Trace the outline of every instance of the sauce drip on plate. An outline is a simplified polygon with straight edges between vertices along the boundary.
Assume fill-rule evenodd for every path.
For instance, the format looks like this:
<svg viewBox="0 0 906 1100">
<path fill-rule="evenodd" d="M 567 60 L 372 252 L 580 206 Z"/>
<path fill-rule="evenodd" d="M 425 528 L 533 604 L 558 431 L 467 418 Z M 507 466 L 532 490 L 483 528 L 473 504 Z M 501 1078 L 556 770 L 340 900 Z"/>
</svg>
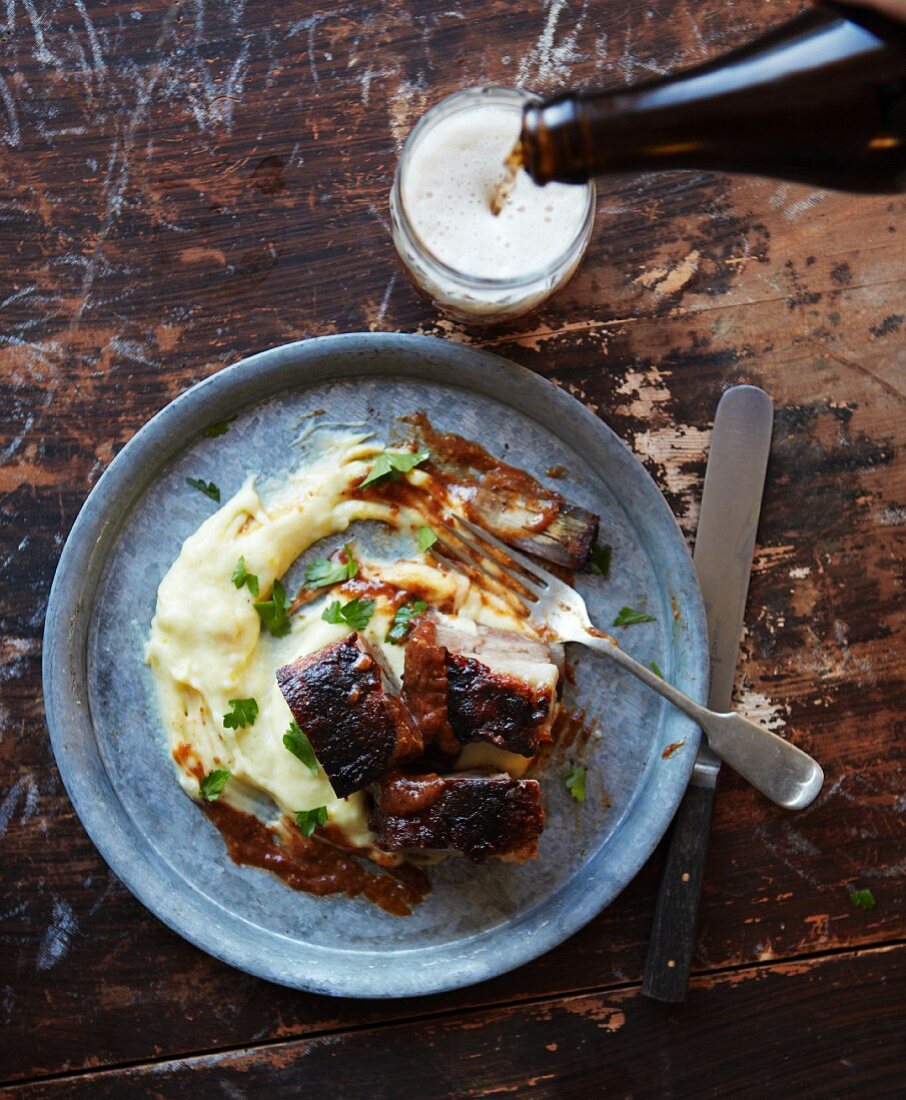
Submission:
<svg viewBox="0 0 906 1100">
<path fill-rule="evenodd" d="M 343 894 L 351 898 L 363 897 L 394 916 L 407 916 L 428 894 L 431 885 L 425 872 L 409 863 L 387 869 L 378 867 L 321 839 L 304 837 L 291 825 L 284 831 L 265 824 L 255 816 L 218 801 L 204 804 L 204 810 L 223 836 L 230 856 L 235 863 L 263 868 L 276 875 L 293 889 L 320 896 Z"/>
</svg>

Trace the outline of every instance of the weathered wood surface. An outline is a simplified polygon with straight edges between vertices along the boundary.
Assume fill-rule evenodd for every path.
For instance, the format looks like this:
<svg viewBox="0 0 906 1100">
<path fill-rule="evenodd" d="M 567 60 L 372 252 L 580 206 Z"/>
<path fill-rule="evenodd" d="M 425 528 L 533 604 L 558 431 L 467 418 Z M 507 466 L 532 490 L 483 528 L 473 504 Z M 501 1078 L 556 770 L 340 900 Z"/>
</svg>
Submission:
<svg viewBox="0 0 906 1100">
<path fill-rule="evenodd" d="M 866 1030 L 885 1008 L 872 981 L 901 956 L 879 948 L 902 940 L 902 745 L 905 705 L 903 529 L 906 519 L 903 200 L 836 195 L 774 182 L 691 173 L 602 182 L 595 240 L 580 274 L 537 317 L 480 336 L 439 321 L 397 270 L 386 224 L 386 202 L 400 140 L 427 104 L 453 89 L 487 81 L 539 88 L 632 81 L 716 54 L 797 9 L 796 3 L 708 0 L 438 3 L 258 4 L 73 3 L 7 0 L 0 58 L 0 654 L 0 1079 L 20 1079 L 262 1044 L 262 1075 L 275 1041 L 430 1016 L 434 1046 L 459 1050 L 468 1088 L 509 1087 L 522 1062 L 475 1069 L 485 1055 L 466 1022 L 492 1018 L 499 1043 L 534 1043 L 546 1020 L 524 1002 L 592 990 L 603 1005 L 629 998 L 645 1022 L 617 1056 L 588 1041 L 606 1034 L 556 1001 L 557 1045 L 562 1050 L 548 1094 L 579 1096 L 635 1048 L 645 1076 L 615 1079 L 614 1093 L 655 1088 L 670 1068 L 678 1094 L 737 1087 L 745 1064 L 724 1060 L 713 1075 L 700 1054 L 669 1037 L 721 1024 L 722 1044 L 748 1049 L 764 1027 L 759 1068 L 779 1075 L 788 1053 L 803 1076 L 807 1061 L 793 1050 L 797 1005 L 822 973 L 823 1050 L 839 1051 L 846 1024 Z M 693 534 L 711 417 L 722 388 L 742 379 L 764 385 L 777 404 L 776 431 L 747 619 L 738 704 L 819 756 L 829 777 L 821 799 L 805 814 L 785 816 L 727 774 L 714 825 L 692 1004 L 662 1020 L 636 996 L 658 872 L 656 858 L 613 906 L 565 946 L 514 974 L 450 996 L 378 1005 L 304 997 L 232 972 L 188 946 L 153 920 L 106 869 L 75 818 L 50 757 L 40 699 L 40 635 L 52 574 L 65 536 L 92 483 L 144 420 L 195 381 L 255 350 L 309 335 L 369 328 L 426 332 L 479 342 L 553 378 L 606 419 L 647 463 L 687 532 Z M 899 1053 L 892 1042 L 823 1077 L 789 1077 L 880 1096 Z M 331 1049 L 352 1074 L 369 1060 L 355 1039 L 279 1046 L 291 1059 Z M 879 902 L 871 913 L 852 908 L 845 886 L 871 886 Z M 845 953 L 796 975 L 782 960 Z M 398 1051 L 429 1025 L 393 1028 Z M 547 1073 L 540 1048 L 526 1064 Z"/>
<path fill-rule="evenodd" d="M 413 1095 L 449 1100 L 506 1094 L 553 1100 L 586 1100 L 590 1097 L 624 1098 L 717 1097 L 890 1097 L 902 1094 L 903 1041 L 901 1018 L 906 1006 L 906 950 L 902 946 L 868 950 L 856 954 L 746 968 L 692 979 L 693 1002 L 679 1009 L 647 1001 L 635 987 L 471 1012 L 454 1020 L 421 1021 L 276 1043 L 263 1048 L 201 1056 L 49 1082 L 26 1089 L 29 1097 L 53 1100 L 85 1096 L 133 1097 L 137 1095 L 195 1097 L 201 1080 L 228 1096 L 292 1097 L 326 1089 L 338 1100 L 392 1100 Z M 770 1024 L 758 1027 L 766 1005 L 770 1006 Z"/>
</svg>

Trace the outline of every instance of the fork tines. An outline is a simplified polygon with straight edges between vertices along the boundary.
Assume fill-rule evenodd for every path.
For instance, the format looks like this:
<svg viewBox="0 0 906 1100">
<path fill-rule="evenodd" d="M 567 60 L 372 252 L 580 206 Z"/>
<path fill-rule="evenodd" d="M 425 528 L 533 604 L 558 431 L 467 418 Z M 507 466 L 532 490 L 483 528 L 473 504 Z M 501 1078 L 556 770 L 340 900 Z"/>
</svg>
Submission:
<svg viewBox="0 0 906 1100">
<path fill-rule="evenodd" d="M 458 562 L 479 570 L 487 577 L 496 582 L 507 581 L 510 585 L 515 584 L 526 599 L 539 600 L 545 593 L 548 586 L 543 578 L 527 559 L 482 528 L 459 516 L 450 515 L 439 539 L 444 551 Z"/>
</svg>

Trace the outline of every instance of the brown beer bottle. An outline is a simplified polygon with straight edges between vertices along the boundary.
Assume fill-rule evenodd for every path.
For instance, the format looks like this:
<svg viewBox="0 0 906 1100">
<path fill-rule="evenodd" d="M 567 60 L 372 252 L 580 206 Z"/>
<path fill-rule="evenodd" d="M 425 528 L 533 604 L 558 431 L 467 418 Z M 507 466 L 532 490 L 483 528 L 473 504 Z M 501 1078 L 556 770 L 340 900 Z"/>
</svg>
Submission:
<svg viewBox="0 0 906 1100">
<path fill-rule="evenodd" d="M 694 169 L 749 173 L 853 192 L 892 193 L 906 189 L 906 25 L 872 10 L 830 3 L 812 8 L 749 45 L 701 66 L 626 89 L 595 93 L 569 93 L 525 107 L 518 155 L 527 171 L 540 185 L 549 181 L 583 182 L 596 175 L 664 169 Z"/>
</svg>

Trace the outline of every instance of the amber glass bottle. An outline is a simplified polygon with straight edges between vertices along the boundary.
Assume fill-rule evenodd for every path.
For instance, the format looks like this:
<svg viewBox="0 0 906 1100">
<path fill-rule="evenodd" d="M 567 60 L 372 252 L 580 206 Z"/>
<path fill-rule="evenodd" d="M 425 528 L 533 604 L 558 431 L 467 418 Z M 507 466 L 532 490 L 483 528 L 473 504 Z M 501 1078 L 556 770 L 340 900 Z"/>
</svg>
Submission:
<svg viewBox="0 0 906 1100">
<path fill-rule="evenodd" d="M 664 169 L 699 169 L 749 173 L 855 192 L 892 193 L 906 189 L 906 25 L 871 10 L 825 3 L 806 12 L 749 45 L 701 66 L 627 89 L 596 93 L 569 93 L 525 107 L 521 139 L 521 157 L 527 171 L 538 182 L 583 182 L 596 175 Z"/>
</svg>

